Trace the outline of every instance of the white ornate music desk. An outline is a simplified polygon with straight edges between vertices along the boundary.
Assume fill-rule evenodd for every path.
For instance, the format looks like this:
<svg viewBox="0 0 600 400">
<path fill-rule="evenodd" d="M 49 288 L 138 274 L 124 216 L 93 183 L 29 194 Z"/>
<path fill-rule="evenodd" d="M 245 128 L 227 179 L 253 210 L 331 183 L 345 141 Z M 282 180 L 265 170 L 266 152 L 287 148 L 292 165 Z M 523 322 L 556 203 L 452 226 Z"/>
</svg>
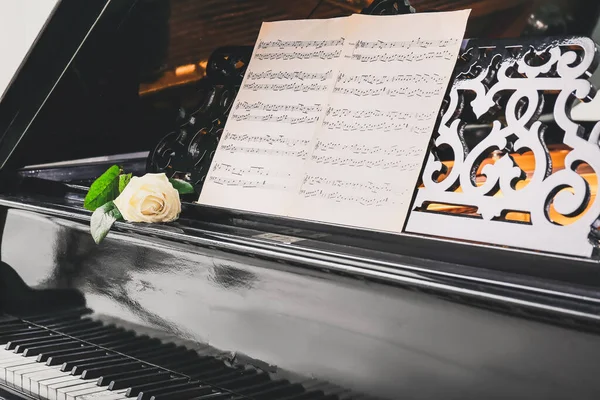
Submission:
<svg viewBox="0 0 600 400">
<path fill-rule="evenodd" d="M 580 37 L 483 42 L 470 41 L 461 56 L 441 114 L 439 125 L 433 137 L 433 144 L 422 173 L 422 184 L 417 188 L 405 232 L 414 233 L 576 256 L 589 257 L 593 254 L 595 225 L 600 214 L 600 201 L 596 195 L 597 173 L 600 169 L 600 123 L 576 123 L 569 116 L 575 102 L 591 100 L 596 93 L 588 80 L 598 65 L 598 48 L 591 39 Z"/>
</svg>

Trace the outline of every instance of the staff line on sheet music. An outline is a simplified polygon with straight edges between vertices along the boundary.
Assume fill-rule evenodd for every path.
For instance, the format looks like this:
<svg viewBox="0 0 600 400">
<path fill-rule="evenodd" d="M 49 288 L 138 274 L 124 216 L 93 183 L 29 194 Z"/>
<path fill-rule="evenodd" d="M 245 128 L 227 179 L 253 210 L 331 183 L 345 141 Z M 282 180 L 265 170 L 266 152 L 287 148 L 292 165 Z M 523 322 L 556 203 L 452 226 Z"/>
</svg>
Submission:
<svg viewBox="0 0 600 400">
<path fill-rule="evenodd" d="M 283 134 L 272 135 L 268 134 L 262 135 L 254 135 L 243 133 L 233 133 L 226 130 L 221 140 L 248 143 L 262 143 L 270 145 L 279 144 L 285 145 L 290 147 L 301 146 L 307 146 L 312 141 L 309 139 L 298 139 L 287 136 Z"/>
<path fill-rule="evenodd" d="M 255 91 L 272 91 L 279 92 L 283 91 L 306 92 L 322 92 L 328 89 L 328 85 L 322 85 L 315 83 L 311 84 L 293 83 L 278 84 L 268 83 L 262 83 L 248 82 L 244 84 L 243 88 L 248 90 Z"/>
<path fill-rule="evenodd" d="M 313 113 L 320 113 L 323 109 L 322 105 L 317 103 L 310 105 L 305 105 L 301 103 L 290 105 L 292 104 L 284 104 L 264 103 L 260 101 L 251 103 L 246 101 L 242 101 L 237 103 L 235 109 L 242 109 L 249 112 L 255 110 L 260 111 L 277 112 L 281 111 L 288 112 L 299 112 L 304 114 Z"/>
<path fill-rule="evenodd" d="M 297 49 L 301 48 L 314 47 L 318 49 L 325 47 L 336 47 L 343 46 L 346 38 L 340 37 L 339 39 L 331 40 L 304 40 L 306 41 L 299 40 L 289 41 L 279 40 L 265 41 L 261 40 L 258 45 L 258 49 L 276 48 L 280 49 L 289 48 L 293 48 Z"/>
<path fill-rule="evenodd" d="M 264 149 L 266 148 L 251 147 L 239 146 L 232 144 L 223 145 L 220 150 L 231 153 L 238 153 L 253 154 L 262 155 L 279 156 L 283 156 L 294 157 L 304 159 L 308 156 L 308 152 L 305 150 L 286 150 L 270 148 Z"/>
<path fill-rule="evenodd" d="M 263 166 L 254 166 L 240 167 L 229 164 L 223 163 L 216 163 L 213 168 L 213 172 L 223 171 L 232 174 L 230 175 L 243 176 L 247 175 L 258 176 L 267 176 L 271 177 L 288 179 L 292 177 L 292 173 L 281 171 L 282 170 L 273 171 L 268 169 Z"/>
<path fill-rule="evenodd" d="M 233 114 L 230 118 L 236 121 L 253 121 L 268 122 L 287 123 L 292 125 L 301 124 L 309 124 L 316 123 L 319 119 L 319 115 L 313 116 L 291 117 L 286 114 L 277 116 L 273 114 L 261 115 L 255 115 L 249 113 L 245 114 Z"/>
<path fill-rule="evenodd" d="M 387 52 L 379 54 L 365 54 L 355 53 L 345 57 L 356 61 L 363 62 L 416 62 L 429 61 L 433 59 L 438 59 L 449 60 L 453 58 L 453 52 L 446 50 L 440 51 L 431 51 L 424 53 L 418 53 L 412 52 L 408 54 L 389 53 Z"/>
<path fill-rule="evenodd" d="M 362 158 L 331 156 L 325 155 L 321 156 L 314 154 L 313 155 L 310 160 L 317 164 L 337 166 L 345 166 L 355 168 L 380 169 L 398 169 L 401 171 L 411 171 L 421 166 L 421 160 L 410 162 L 406 159 L 392 160 L 379 159 L 375 160 L 370 160 Z"/>
<path fill-rule="evenodd" d="M 379 96 L 400 97 L 413 97 L 428 98 L 436 96 L 444 92 L 444 87 L 440 87 L 436 89 L 428 90 L 421 88 L 411 88 L 407 87 L 397 88 L 389 88 L 385 87 L 377 88 L 349 88 L 336 86 L 333 90 L 333 93 L 338 94 L 350 95 L 360 97 L 368 97 L 366 96 L 375 97 Z"/>
<path fill-rule="evenodd" d="M 350 132 L 382 132 L 401 131 L 413 133 L 419 135 L 430 131 L 430 126 L 420 126 L 406 122 L 394 122 L 366 123 L 360 123 L 356 122 L 352 123 L 348 123 L 341 121 L 323 121 L 322 126 L 328 130 L 338 130 Z"/>
<path fill-rule="evenodd" d="M 257 53 L 253 56 L 258 60 L 280 60 L 284 61 L 301 60 L 305 60 L 310 59 L 315 60 L 319 59 L 324 60 L 330 60 L 335 59 L 340 57 L 342 53 L 342 50 L 328 51 L 318 50 L 320 51 L 306 52 L 297 52 L 297 51 L 286 53 L 288 52 L 262 53 Z"/>
<path fill-rule="evenodd" d="M 346 194 L 336 190 L 312 189 L 300 189 L 300 195 L 305 198 L 318 198 L 331 200 L 337 203 L 356 203 L 365 206 L 372 207 L 370 206 L 377 207 L 387 205 L 394 205 L 397 203 L 389 196 L 370 196 Z"/>
<path fill-rule="evenodd" d="M 344 73 L 339 73 L 336 79 L 337 83 L 345 84 L 346 83 L 367 83 L 373 85 L 380 85 L 385 83 L 406 82 L 410 82 L 414 84 L 421 84 L 432 83 L 438 85 L 445 85 L 447 78 L 436 73 L 429 74 L 427 73 L 388 75 L 361 74 L 359 75 L 347 75 Z"/>
<path fill-rule="evenodd" d="M 396 144 L 391 146 L 369 145 L 355 143 L 351 144 L 343 144 L 333 141 L 326 142 L 319 140 L 316 143 L 314 148 L 315 152 L 321 152 L 326 153 L 330 151 L 349 152 L 353 154 L 374 155 L 382 155 L 394 157 L 412 157 L 420 155 L 421 151 L 417 146 L 411 146 L 406 148 Z"/>
<path fill-rule="evenodd" d="M 328 107 L 325 114 L 326 118 L 331 117 L 349 117 L 355 119 L 364 119 L 382 117 L 389 121 L 410 119 L 420 121 L 428 120 L 435 116 L 437 112 L 426 113 L 416 112 L 388 111 L 384 111 L 377 109 L 360 109 L 356 110 L 345 108 L 340 108 Z"/>
<path fill-rule="evenodd" d="M 457 39 L 440 39 L 426 40 L 420 38 L 406 41 L 385 41 L 379 40 L 369 41 L 359 40 L 349 44 L 357 49 L 359 48 L 374 49 L 401 49 L 424 48 L 438 47 L 443 48 L 457 44 L 461 41 Z"/>
<path fill-rule="evenodd" d="M 302 81 L 307 80 L 315 80 L 324 81 L 333 78 L 333 72 L 332 70 L 322 73 L 315 72 L 297 71 L 274 71 L 270 69 L 262 72 L 254 72 L 250 71 L 247 75 L 247 80 L 253 80 L 266 79 L 273 80 L 277 79 L 282 80 L 298 80 Z"/>
<path fill-rule="evenodd" d="M 398 186 L 389 182 L 377 183 L 370 181 L 363 182 L 337 179 L 307 174 L 302 181 L 302 185 L 313 186 L 327 186 L 333 188 L 340 188 L 356 190 L 365 190 L 374 194 L 382 192 L 391 193 L 395 193 L 396 191 L 394 186 Z"/>
</svg>

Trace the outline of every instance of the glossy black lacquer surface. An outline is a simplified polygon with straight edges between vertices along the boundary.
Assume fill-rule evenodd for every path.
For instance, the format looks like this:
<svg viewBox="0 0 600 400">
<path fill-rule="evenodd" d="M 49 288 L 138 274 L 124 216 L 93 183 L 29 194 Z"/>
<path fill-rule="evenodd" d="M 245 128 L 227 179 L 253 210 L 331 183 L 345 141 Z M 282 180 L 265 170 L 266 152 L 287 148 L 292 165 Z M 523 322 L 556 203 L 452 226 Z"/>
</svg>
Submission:
<svg viewBox="0 0 600 400">
<path fill-rule="evenodd" d="M 186 339 L 210 344 L 220 350 L 243 354 L 293 372 L 313 376 L 360 391 L 393 399 L 405 397 L 418 399 L 445 398 L 592 399 L 600 388 L 596 373 L 600 351 L 600 337 L 591 332 L 540 322 L 525 302 L 511 305 L 491 296 L 484 284 L 468 293 L 459 283 L 443 285 L 424 275 L 404 273 L 395 283 L 305 265 L 280 262 L 277 258 L 235 253 L 216 241 L 212 245 L 163 239 L 133 232 L 115 232 L 99 247 L 89 237 L 87 222 L 8 207 L 2 245 L 2 259 L 13 267 L 30 287 L 76 288 L 85 294 L 88 306 L 101 313 L 164 330 Z M 546 317 L 557 323 L 562 319 L 548 308 Z M 490 306 L 501 310 L 485 309 L 477 294 Z M 590 328 L 594 326 L 590 312 L 586 320 Z M 519 299 L 516 290 L 511 298 Z"/>
</svg>

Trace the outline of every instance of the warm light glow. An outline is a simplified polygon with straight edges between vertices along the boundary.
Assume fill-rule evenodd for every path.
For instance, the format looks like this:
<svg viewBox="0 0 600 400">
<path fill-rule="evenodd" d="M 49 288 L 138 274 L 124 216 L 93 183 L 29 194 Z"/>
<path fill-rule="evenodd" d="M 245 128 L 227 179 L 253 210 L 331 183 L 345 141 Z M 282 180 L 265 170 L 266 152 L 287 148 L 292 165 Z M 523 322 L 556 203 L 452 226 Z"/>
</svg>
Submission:
<svg viewBox="0 0 600 400">
<path fill-rule="evenodd" d="M 515 162 L 526 174 L 526 178 L 517 182 L 514 189 L 519 190 L 527 186 L 533 175 L 535 168 L 535 159 L 531 151 L 524 154 L 510 154 Z M 439 204 L 431 204 L 427 206 L 427 210 L 431 211 L 458 214 L 476 216 L 480 216 L 477 212 L 477 208 L 459 205 Z M 598 190 L 598 179 L 596 175 L 589 165 L 585 164 L 579 167 L 576 172 L 589 184 L 591 197 L 588 208 L 593 204 Z M 552 173 L 556 172 L 565 168 L 565 158 L 569 151 L 568 149 L 553 149 L 550 153 L 552 164 Z M 499 160 L 503 155 L 499 152 L 494 152 L 491 156 L 482 162 L 477 172 L 476 179 L 476 185 L 481 186 L 485 183 L 486 177 L 482 174 L 482 170 L 485 165 L 492 164 Z M 566 217 L 558 213 L 551 204 L 549 211 L 549 216 L 553 222 L 563 225 L 567 225 L 575 221 L 580 217 Z M 516 211 L 507 213 L 504 218 L 511 221 L 530 222 L 530 214 Z M 438 181 L 442 181 L 450 172 L 454 164 L 451 160 L 442 162 L 448 169 L 447 174 L 439 176 Z M 499 197 L 504 196 L 500 190 L 493 197 Z M 462 192 L 462 188 L 458 187 L 455 192 Z M 586 214 L 584 210 L 580 215 Z M 567 188 L 562 190 L 572 190 Z"/>
<path fill-rule="evenodd" d="M 175 69 L 175 75 L 178 76 L 186 75 L 194 73 L 196 70 L 196 65 L 194 64 L 187 64 L 189 65 L 180 66 Z"/>
</svg>

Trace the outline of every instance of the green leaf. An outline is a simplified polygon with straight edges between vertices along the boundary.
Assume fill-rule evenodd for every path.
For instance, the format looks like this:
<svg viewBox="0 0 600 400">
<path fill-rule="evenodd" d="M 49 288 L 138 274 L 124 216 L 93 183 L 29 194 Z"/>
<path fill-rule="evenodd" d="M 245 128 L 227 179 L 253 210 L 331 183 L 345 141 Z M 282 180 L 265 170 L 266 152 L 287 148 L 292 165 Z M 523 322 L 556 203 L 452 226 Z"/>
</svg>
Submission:
<svg viewBox="0 0 600 400">
<path fill-rule="evenodd" d="M 84 208 L 88 210 L 93 211 L 105 204 L 113 200 L 118 196 L 119 182 L 119 175 L 121 172 L 120 166 L 114 165 L 93 182 L 84 200 Z"/>
<path fill-rule="evenodd" d="M 123 191 L 131 179 L 132 178 L 132 174 L 130 173 L 128 174 L 123 174 L 119 175 L 119 182 L 118 187 L 119 193 L 123 192 Z"/>
<path fill-rule="evenodd" d="M 91 217 L 90 229 L 92 237 L 98 245 L 107 235 L 115 221 L 124 219 L 116 206 L 112 200 L 94 211 Z"/>
<path fill-rule="evenodd" d="M 190 194 L 195 192 L 193 186 L 189 183 L 183 180 L 172 178 L 168 179 L 173 186 L 179 193 L 180 194 Z"/>
</svg>

